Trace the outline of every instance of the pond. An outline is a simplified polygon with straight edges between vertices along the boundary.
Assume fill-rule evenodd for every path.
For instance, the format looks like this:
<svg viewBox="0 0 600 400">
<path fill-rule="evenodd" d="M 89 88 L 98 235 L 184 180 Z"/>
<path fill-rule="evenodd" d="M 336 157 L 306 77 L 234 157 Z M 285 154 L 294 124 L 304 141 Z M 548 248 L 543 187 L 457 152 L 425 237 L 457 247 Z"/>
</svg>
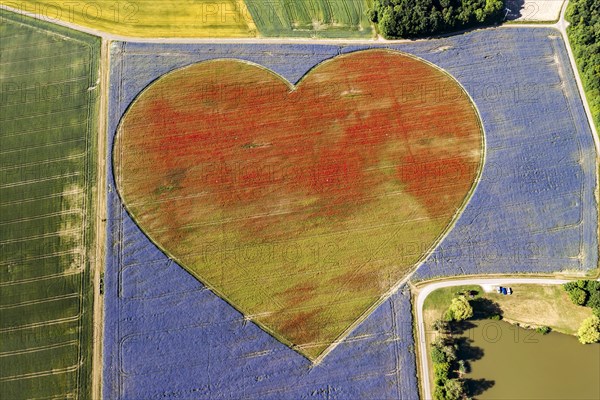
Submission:
<svg viewBox="0 0 600 400">
<path fill-rule="evenodd" d="M 471 370 L 464 376 L 476 399 L 600 399 L 600 344 L 583 345 L 573 336 L 552 332 L 546 335 L 539 334 L 534 331 L 520 328 L 502 321 L 483 320 L 472 322 L 471 328 L 465 330 L 460 352 L 469 359 Z"/>
</svg>

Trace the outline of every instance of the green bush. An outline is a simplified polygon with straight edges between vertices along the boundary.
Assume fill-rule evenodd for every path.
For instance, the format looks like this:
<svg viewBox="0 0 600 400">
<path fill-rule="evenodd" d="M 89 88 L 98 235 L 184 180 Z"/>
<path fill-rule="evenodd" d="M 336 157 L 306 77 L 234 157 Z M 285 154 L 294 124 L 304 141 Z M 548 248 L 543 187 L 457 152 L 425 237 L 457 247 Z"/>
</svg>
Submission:
<svg viewBox="0 0 600 400">
<path fill-rule="evenodd" d="M 446 355 L 439 347 L 433 346 L 431 350 L 431 358 L 434 364 L 435 363 L 443 363 L 447 362 Z"/>
<path fill-rule="evenodd" d="M 436 385 L 434 391 L 434 395 L 433 393 L 434 400 L 446 400 L 446 394 L 444 386 L 444 384 L 440 384 L 442 385 Z"/>
<path fill-rule="evenodd" d="M 386 38 L 405 38 L 423 36 L 459 30 L 474 26 L 501 22 L 504 18 L 504 0 L 374 0 L 372 8 L 368 10 L 367 14 L 371 21 L 377 25 L 381 34 Z"/>
<path fill-rule="evenodd" d="M 445 400 L 462 400 L 465 395 L 465 390 L 463 382 L 459 380 L 455 379 L 450 379 L 446 381 L 444 386 L 445 392 Z"/>
<path fill-rule="evenodd" d="M 581 305 L 581 306 L 585 305 L 588 297 L 588 293 L 584 290 L 578 287 L 575 287 L 568 291 L 568 294 L 571 300 L 574 304 Z"/>
<path fill-rule="evenodd" d="M 563 288 L 568 292 L 574 289 L 574 288 L 578 288 L 585 289 L 586 286 L 585 281 L 581 280 L 577 280 L 579 281 L 571 281 L 564 284 L 563 283 Z"/>
<path fill-rule="evenodd" d="M 467 366 L 465 360 L 462 360 L 462 359 L 458 361 L 458 372 L 462 375 L 466 374 L 467 372 Z"/>
<path fill-rule="evenodd" d="M 434 363 L 433 366 L 434 373 L 434 377 L 440 380 L 445 382 L 448 378 L 449 373 L 450 369 L 450 363 L 446 362 L 442 363 Z"/>
<path fill-rule="evenodd" d="M 434 322 L 432 326 L 433 329 L 440 332 L 440 333 L 444 333 L 448 332 L 450 327 L 448 321 L 444 321 L 444 320 L 439 319 L 435 321 Z"/>
<path fill-rule="evenodd" d="M 543 326 L 536 328 L 536 332 L 544 335 L 549 333 L 551 330 L 551 328 L 547 326 Z"/>
<path fill-rule="evenodd" d="M 457 358 L 457 354 L 458 346 L 456 345 L 444 345 L 440 350 L 444 352 L 446 359 L 446 361 L 451 362 L 456 360 Z"/>
<path fill-rule="evenodd" d="M 587 287 L 588 293 L 588 295 L 587 300 L 585 304 L 587 307 L 594 308 L 600 308 L 600 287 L 599 289 L 598 285 L 600 282 L 590 281 L 588 282 L 590 282 Z"/>
<path fill-rule="evenodd" d="M 460 321 L 465 320 L 473 316 L 473 309 L 468 300 L 465 296 L 460 296 L 452 299 L 451 303 L 447 311 L 447 317 L 451 317 L 451 320 Z"/>
<path fill-rule="evenodd" d="M 581 325 L 579 329 L 577 334 L 580 342 L 584 344 L 595 343 L 600 341 L 600 318 L 596 315 L 592 315 L 592 316 L 584 320 Z"/>
<path fill-rule="evenodd" d="M 563 285 L 573 303 L 586 306 L 595 309 L 600 308 L 600 282 L 591 280 L 579 280 L 577 281 L 569 282 Z"/>
</svg>

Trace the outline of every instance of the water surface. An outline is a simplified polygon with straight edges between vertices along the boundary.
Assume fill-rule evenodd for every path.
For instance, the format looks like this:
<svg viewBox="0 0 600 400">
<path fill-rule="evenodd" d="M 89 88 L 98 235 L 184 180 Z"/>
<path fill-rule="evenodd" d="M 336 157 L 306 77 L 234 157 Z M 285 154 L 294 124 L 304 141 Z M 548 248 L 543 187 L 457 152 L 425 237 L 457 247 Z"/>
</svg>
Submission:
<svg viewBox="0 0 600 400">
<path fill-rule="evenodd" d="M 547 335 L 542 335 L 530 330 L 519 328 L 502 321 L 476 321 L 473 327 L 464 333 L 471 341 L 467 353 L 475 359 L 470 362 L 471 370 L 464 378 L 478 381 L 473 386 L 479 389 L 480 394 L 475 394 L 475 398 L 484 400 L 489 399 L 570 399 L 600 399 L 600 344 L 582 345 L 576 337 L 553 332 Z"/>
</svg>

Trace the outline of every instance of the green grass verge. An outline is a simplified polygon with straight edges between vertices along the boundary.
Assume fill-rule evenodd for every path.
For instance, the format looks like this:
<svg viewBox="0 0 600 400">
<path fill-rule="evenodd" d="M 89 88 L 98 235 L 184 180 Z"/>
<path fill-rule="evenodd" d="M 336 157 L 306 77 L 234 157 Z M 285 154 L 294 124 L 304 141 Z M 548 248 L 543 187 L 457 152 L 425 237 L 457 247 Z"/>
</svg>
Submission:
<svg viewBox="0 0 600 400">
<path fill-rule="evenodd" d="M 477 291 L 480 295 L 482 292 L 481 286 L 476 285 L 469 285 L 465 286 L 461 286 L 442 288 L 431 293 L 424 301 L 424 310 L 439 312 L 438 318 L 441 318 L 442 314 L 448 307 L 453 297 L 454 297 L 459 293 L 469 291 Z M 426 326 L 428 329 L 430 326 Z"/>
<path fill-rule="evenodd" d="M 475 289 L 479 294 L 475 297 L 483 297 L 491 300 L 498 304 L 503 312 L 503 318 L 509 322 L 517 323 L 521 325 L 534 327 L 541 326 L 547 326 L 558 332 L 574 335 L 584 319 L 592 315 L 591 309 L 573 304 L 561 285 L 516 284 L 510 286 L 514 291 L 513 295 L 508 296 L 495 293 L 484 293 L 480 286 L 462 286 L 443 288 L 432 292 L 426 299 L 424 303 L 424 312 L 426 328 L 430 329 L 434 320 L 441 317 L 456 293 Z"/>
<path fill-rule="evenodd" d="M 0 15 L 0 46 L 2 69 L 0 77 L 0 249 L 0 356 L 0 399 L 44 398 L 90 398 L 91 380 L 92 312 L 93 292 L 88 255 L 93 249 L 93 193 L 96 180 L 96 152 L 98 101 L 98 60 L 100 40 L 88 35 L 1 10 Z"/>
<path fill-rule="evenodd" d="M 376 34 L 366 14 L 366 12 L 372 0 L 274 0 L 270 1 L 260 0 L 246 0 L 247 7 L 259 31 L 263 36 L 286 37 L 305 37 L 338 38 L 356 37 L 371 38 Z"/>
</svg>

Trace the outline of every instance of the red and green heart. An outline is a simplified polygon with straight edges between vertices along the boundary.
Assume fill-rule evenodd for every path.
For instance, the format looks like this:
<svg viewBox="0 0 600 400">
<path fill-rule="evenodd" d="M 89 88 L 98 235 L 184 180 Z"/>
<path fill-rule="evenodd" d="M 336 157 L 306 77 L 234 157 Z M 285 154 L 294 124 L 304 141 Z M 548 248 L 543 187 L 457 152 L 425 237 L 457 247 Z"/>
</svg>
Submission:
<svg viewBox="0 0 600 400">
<path fill-rule="evenodd" d="M 476 184 L 483 158 L 483 132 L 477 112 L 465 91 L 447 73 L 419 59 L 390 50 L 367 50 L 337 56 L 316 66 L 294 86 L 270 70 L 248 62 L 231 59 L 210 60 L 168 73 L 147 87 L 134 101 L 120 123 L 113 152 L 115 177 L 120 195 L 134 220 L 153 242 L 209 288 L 258 325 L 312 360 L 318 359 L 382 301 L 432 249 L 455 221 Z"/>
</svg>

